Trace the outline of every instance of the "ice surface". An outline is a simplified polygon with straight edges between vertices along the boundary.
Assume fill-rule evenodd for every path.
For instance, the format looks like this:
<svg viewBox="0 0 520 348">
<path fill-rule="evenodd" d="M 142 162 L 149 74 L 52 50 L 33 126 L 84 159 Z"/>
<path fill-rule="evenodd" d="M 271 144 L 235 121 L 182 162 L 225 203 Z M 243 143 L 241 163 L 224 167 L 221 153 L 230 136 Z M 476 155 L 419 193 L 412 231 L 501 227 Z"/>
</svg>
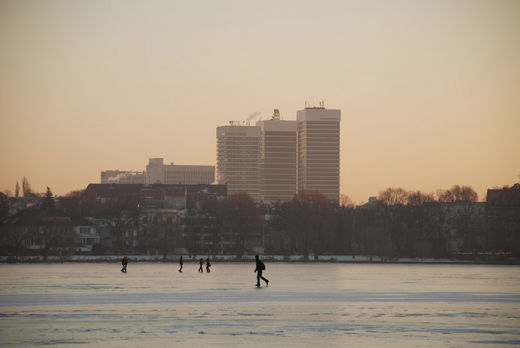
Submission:
<svg viewBox="0 0 520 348">
<path fill-rule="evenodd" d="M 268 264 L 264 275 L 270 280 L 269 287 L 255 288 L 254 264 L 213 264 L 211 273 L 198 274 L 196 264 L 185 263 L 183 273 L 178 273 L 176 264 L 130 263 L 127 274 L 120 273 L 120 264 L 75 264 L 0 265 L 0 347 L 35 347 L 39 346 L 82 347 L 246 346 L 286 346 L 291 347 L 380 346 L 401 347 L 424 346 L 469 347 L 514 346 L 520 344 L 520 268 L 512 266 L 344 264 Z"/>
</svg>

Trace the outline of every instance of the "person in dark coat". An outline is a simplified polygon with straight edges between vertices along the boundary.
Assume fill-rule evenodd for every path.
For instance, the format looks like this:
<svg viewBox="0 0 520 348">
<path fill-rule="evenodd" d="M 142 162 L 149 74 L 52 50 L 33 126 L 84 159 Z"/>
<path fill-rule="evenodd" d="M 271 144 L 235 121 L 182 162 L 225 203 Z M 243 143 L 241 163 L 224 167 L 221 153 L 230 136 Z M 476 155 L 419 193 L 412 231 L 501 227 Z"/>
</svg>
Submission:
<svg viewBox="0 0 520 348">
<path fill-rule="evenodd" d="M 209 256 L 206 260 L 206 272 L 209 273 L 210 273 L 210 269 L 211 265 L 210 263 Z"/>
<path fill-rule="evenodd" d="M 199 266 L 198 272 L 203 273 L 203 269 L 204 259 L 202 258 L 200 258 L 199 262 L 200 268 Z"/>
<path fill-rule="evenodd" d="M 260 279 L 264 280 L 266 284 L 266 286 L 268 286 L 269 280 L 265 278 L 262 276 L 262 272 L 265 270 L 265 266 L 263 262 L 260 260 L 258 255 L 255 255 L 256 265 L 255 271 L 253 272 L 257 272 L 257 281 L 256 286 L 259 287 L 260 287 Z"/>
<path fill-rule="evenodd" d="M 184 257 L 180 256 L 179 263 L 180 267 L 179 272 L 182 273 L 183 263 L 183 258 Z"/>
<path fill-rule="evenodd" d="M 126 273 L 127 271 L 128 257 L 126 256 L 124 256 L 122 260 L 122 267 L 121 272 Z"/>
</svg>

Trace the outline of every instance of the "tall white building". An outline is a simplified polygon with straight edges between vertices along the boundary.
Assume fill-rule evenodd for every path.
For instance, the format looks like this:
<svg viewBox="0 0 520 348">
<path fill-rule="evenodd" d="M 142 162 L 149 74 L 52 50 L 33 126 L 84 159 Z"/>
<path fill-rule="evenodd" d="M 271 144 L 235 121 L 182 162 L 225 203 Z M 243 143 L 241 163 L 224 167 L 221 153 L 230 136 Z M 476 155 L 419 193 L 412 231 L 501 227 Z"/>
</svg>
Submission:
<svg viewBox="0 0 520 348">
<path fill-rule="evenodd" d="M 297 182 L 296 178 L 297 146 L 297 123 L 293 120 L 280 120 L 280 115 L 279 110 L 275 109 L 273 116 L 270 120 L 258 121 L 256 125 L 260 127 L 261 136 L 260 157 L 260 199 L 265 202 L 290 201 L 295 195 Z"/>
<path fill-rule="evenodd" d="M 319 107 L 307 107 L 303 110 L 297 111 L 297 150 L 298 154 L 297 169 L 297 190 L 315 190 L 319 191 L 330 200 L 337 202 L 339 201 L 340 171 L 340 130 L 341 110 L 337 109 L 325 109 L 322 102 Z"/>
<path fill-rule="evenodd" d="M 207 165 L 176 165 L 174 164 L 164 165 L 162 158 L 150 158 L 149 163 L 146 167 L 145 178 L 145 184 L 152 184 L 158 183 L 165 184 L 212 184 L 215 180 L 215 167 Z"/>
<path fill-rule="evenodd" d="M 227 189 L 228 195 L 234 193 L 245 192 L 249 194 L 253 200 L 258 202 L 260 199 L 260 138 L 261 133 L 259 126 L 252 126 L 248 123 L 242 123 L 235 121 L 231 121 L 229 126 L 225 126 L 217 127 L 217 184 L 227 184 Z"/>
</svg>

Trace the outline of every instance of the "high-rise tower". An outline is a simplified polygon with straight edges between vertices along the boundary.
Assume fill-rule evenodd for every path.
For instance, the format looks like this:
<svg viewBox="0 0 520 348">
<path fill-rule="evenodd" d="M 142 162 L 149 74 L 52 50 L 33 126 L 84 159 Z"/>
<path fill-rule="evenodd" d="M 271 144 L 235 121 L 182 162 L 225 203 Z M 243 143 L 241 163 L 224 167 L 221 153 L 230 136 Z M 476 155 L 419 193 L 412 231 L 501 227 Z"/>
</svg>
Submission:
<svg viewBox="0 0 520 348">
<path fill-rule="evenodd" d="M 261 130 L 261 143 L 260 158 L 261 178 L 260 195 L 262 201 L 273 203 L 279 201 L 287 201 L 291 200 L 296 192 L 296 166 L 297 156 L 296 151 L 297 139 L 297 123 L 293 120 L 280 120 L 280 114 L 278 109 L 275 109 L 271 120 L 257 121 L 257 125 Z"/>
<path fill-rule="evenodd" d="M 260 126 L 250 126 L 249 123 L 231 121 L 229 126 L 225 126 L 217 127 L 217 184 L 227 184 L 227 190 L 228 194 L 243 192 L 248 193 L 255 202 L 260 200 Z"/>
<path fill-rule="evenodd" d="M 319 107 L 305 107 L 305 109 L 297 111 L 297 139 L 298 137 L 297 146 L 298 157 L 297 166 L 297 190 L 315 190 L 319 191 L 332 202 L 339 202 L 340 146 L 340 130 L 341 110 L 337 109 L 325 109 L 323 102 L 321 102 Z"/>
</svg>

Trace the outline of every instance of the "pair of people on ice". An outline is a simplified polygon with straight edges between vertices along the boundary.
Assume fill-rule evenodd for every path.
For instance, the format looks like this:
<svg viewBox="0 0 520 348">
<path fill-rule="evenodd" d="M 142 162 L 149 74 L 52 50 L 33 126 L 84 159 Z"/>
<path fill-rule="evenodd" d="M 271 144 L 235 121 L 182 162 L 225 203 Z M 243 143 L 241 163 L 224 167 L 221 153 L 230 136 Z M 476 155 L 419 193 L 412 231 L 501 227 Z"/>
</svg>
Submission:
<svg viewBox="0 0 520 348">
<path fill-rule="evenodd" d="M 205 272 L 203 271 L 204 259 L 202 258 L 200 258 L 199 262 L 200 266 L 198 270 L 201 273 Z M 210 269 L 211 265 L 209 258 L 207 258 L 206 261 L 206 272 L 209 273 L 210 273 Z"/>
</svg>

